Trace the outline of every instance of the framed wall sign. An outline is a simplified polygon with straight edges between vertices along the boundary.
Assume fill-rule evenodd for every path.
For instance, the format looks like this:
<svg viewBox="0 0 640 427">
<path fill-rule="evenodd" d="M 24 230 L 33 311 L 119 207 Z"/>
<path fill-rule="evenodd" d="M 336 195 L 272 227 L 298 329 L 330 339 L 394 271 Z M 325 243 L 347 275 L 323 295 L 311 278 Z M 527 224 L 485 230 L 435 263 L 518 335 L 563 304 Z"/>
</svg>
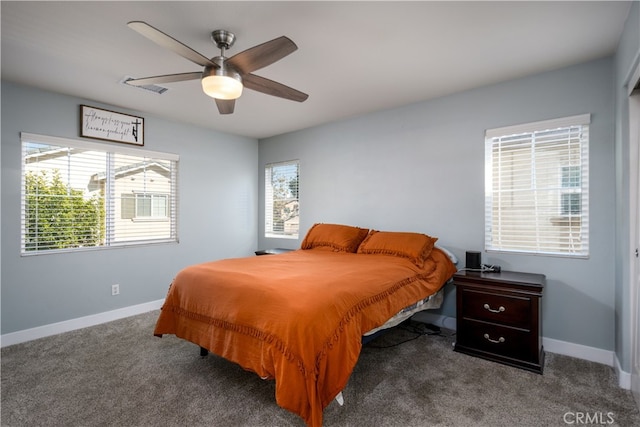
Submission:
<svg viewBox="0 0 640 427">
<path fill-rule="evenodd" d="M 143 146 L 144 144 L 144 118 L 83 105 L 81 105 L 81 136 L 91 138 Z"/>
</svg>

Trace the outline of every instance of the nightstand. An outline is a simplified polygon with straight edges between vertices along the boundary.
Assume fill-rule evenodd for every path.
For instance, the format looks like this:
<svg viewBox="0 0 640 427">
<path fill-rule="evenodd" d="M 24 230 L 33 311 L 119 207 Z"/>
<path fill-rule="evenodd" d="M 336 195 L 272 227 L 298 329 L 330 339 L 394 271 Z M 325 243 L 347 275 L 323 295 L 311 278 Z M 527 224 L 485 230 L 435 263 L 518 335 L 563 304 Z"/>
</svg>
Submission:
<svg viewBox="0 0 640 427">
<path fill-rule="evenodd" d="M 504 271 L 499 273 L 463 271 L 456 272 L 452 280 L 456 286 L 457 330 L 454 351 L 475 356 L 542 374 L 544 366 L 544 352 L 542 344 L 541 309 L 541 299 L 545 282 L 545 275 L 538 274 Z"/>
<path fill-rule="evenodd" d="M 256 256 L 267 255 L 273 255 L 285 253 L 293 250 L 291 249 L 278 248 L 274 248 L 272 249 L 268 249 L 255 251 Z"/>
</svg>

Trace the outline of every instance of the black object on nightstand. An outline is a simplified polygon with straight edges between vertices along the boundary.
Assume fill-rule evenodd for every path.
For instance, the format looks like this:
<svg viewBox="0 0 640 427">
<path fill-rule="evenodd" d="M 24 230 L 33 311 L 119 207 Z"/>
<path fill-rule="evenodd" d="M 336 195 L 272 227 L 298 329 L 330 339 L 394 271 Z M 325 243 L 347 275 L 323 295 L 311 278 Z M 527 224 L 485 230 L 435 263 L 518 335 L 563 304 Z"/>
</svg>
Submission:
<svg viewBox="0 0 640 427">
<path fill-rule="evenodd" d="M 544 366 L 544 350 L 542 344 L 541 309 L 541 299 L 546 280 L 544 275 L 539 274 L 505 271 L 494 273 L 458 271 L 453 278 L 456 289 L 457 326 L 455 351 L 475 356 L 542 374 Z"/>
<path fill-rule="evenodd" d="M 275 248 L 271 249 L 267 249 L 255 251 L 256 256 L 265 255 L 273 255 L 280 254 L 292 251 L 292 249 L 278 248 Z"/>
</svg>

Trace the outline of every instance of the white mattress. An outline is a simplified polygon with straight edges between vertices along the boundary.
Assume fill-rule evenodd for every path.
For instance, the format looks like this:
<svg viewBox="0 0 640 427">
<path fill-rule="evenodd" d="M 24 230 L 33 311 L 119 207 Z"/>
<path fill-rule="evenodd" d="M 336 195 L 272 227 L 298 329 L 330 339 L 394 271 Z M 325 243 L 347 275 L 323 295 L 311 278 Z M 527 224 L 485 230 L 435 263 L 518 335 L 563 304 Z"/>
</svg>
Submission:
<svg viewBox="0 0 640 427">
<path fill-rule="evenodd" d="M 364 336 L 369 336 L 381 330 L 387 329 L 396 326 L 416 313 L 423 310 L 440 308 L 442 304 L 444 296 L 444 285 L 437 293 L 432 295 L 405 308 L 398 313 L 381 326 L 365 333 Z M 437 247 L 445 253 L 456 266 L 458 263 L 458 258 L 448 249 L 438 245 Z M 451 283 L 451 279 L 447 282 L 447 283 Z"/>
<path fill-rule="evenodd" d="M 416 313 L 423 310 L 440 308 L 443 301 L 444 286 L 436 293 L 405 308 L 391 318 L 381 326 L 365 333 L 364 336 L 369 336 L 381 330 L 390 328 L 396 326 Z"/>
</svg>

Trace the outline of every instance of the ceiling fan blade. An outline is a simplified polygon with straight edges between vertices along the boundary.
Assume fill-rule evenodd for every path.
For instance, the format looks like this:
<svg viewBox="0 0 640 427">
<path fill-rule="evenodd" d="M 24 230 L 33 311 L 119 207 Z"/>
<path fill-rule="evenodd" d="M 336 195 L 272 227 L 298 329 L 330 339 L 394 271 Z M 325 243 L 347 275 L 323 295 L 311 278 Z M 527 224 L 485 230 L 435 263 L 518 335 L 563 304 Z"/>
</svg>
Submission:
<svg viewBox="0 0 640 427">
<path fill-rule="evenodd" d="M 209 65 L 218 68 L 217 64 L 216 64 L 209 59 L 170 36 L 143 21 L 132 21 L 127 24 L 131 28 L 150 40 L 163 47 L 170 50 L 187 59 L 203 67 Z"/>
<path fill-rule="evenodd" d="M 155 76 L 143 78 L 127 80 L 125 83 L 135 86 L 141 86 L 153 84 L 160 84 L 177 82 L 191 80 L 200 79 L 202 76 L 202 72 L 187 72 L 189 73 L 184 73 L 165 75 Z"/>
<path fill-rule="evenodd" d="M 308 97 L 308 95 L 295 89 L 269 79 L 252 74 L 243 75 L 243 83 L 245 87 L 250 89 L 270 95 L 282 98 L 299 102 L 305 101 Z"/>
<path fill-rule="evenodd" d="M 215 99 L 216 104 L 221 115 L 222 114 L 232 114 L 234 111 L 235 103 L 235 99 L 229 100 L 227 100 Z"/>
<path fill-rule="evenodd" d="M 231 64 L 243 74 L 247 74 L 269 65 L 281 59 L 295 51 L 297 47 L 295 43 L 284 35 L 275 39 L 253 47 L 237 54 L 225 61 Z"/>
</svg>

